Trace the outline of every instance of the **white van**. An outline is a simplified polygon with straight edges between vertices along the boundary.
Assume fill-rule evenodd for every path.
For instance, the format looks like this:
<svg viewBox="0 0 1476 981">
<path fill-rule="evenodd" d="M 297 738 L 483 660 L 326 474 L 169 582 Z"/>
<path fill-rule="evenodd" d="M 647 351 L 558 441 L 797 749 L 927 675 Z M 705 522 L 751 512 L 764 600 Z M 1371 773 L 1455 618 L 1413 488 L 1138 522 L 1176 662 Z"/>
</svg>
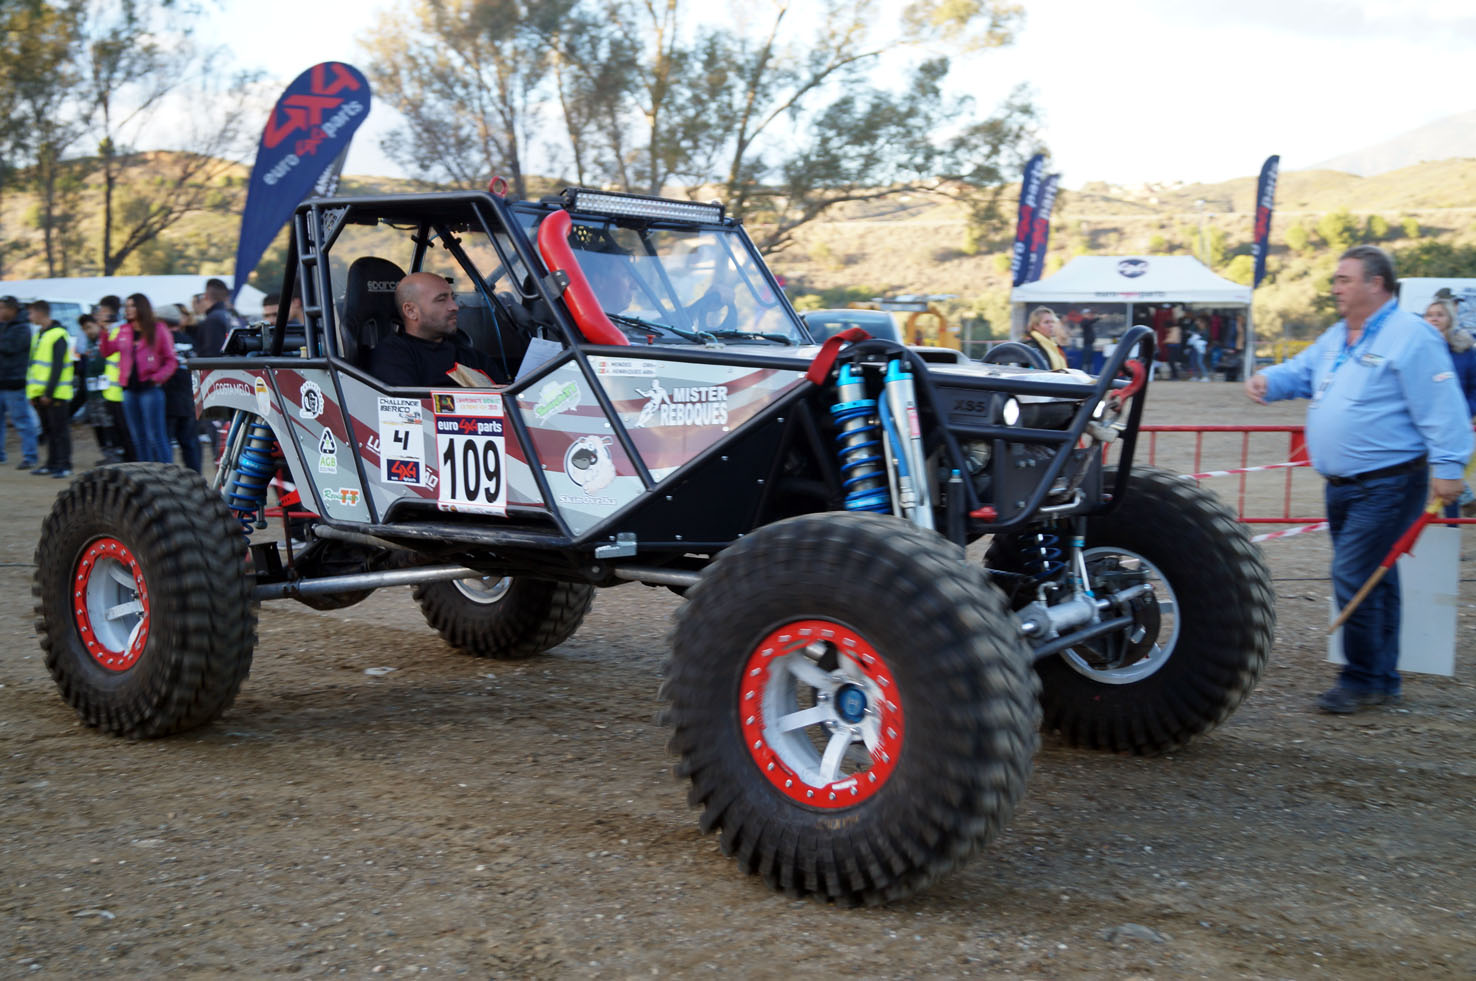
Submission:
<svg viewBox="0 0 1476 981">
<path fill-rule="evenodd" d="M 1448 290 L 1452 299 L 1456 300 L 1460 326 L 1469 332 L 1476 333 L 1476 278 L 1442 277 L 1411 277 L 1400 279 L 1398 302 L 1400 309 L 1408 311 L 1422 318 L 1429 305 L 1442 290 Z"/>
</svg>

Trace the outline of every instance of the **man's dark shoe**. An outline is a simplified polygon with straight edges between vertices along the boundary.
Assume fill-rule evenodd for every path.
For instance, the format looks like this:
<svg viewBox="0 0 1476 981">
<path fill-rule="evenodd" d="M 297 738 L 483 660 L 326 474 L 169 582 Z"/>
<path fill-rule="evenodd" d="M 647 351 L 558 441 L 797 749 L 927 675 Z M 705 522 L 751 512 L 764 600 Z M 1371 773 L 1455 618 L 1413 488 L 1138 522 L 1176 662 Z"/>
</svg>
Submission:
<svg viewBox="0 0 1476 981">
<path fill-rule="evenodd" d="M 31 470 L 32 475 L 47 476 L 53 473 L 51 469 L 43 465 L 44 466 L 38 466 Z"/>
<path fill-rule="evenodd" d="M 1321 711 L 1333 714 L 1352 714 L 1365 709 L 1390 704 L 1396 704 L 1400 701 L 1401 695 L 1370 691 L 1357 691 L 1339 686 L 1321 694 L 1317 699 L 1316 704 Z"/>
<path fill-rule="evenodd" d="M 28 470 L 32 468 L 35 464 L 32 462 L 24 462 L 24 461 L 17 465 L 17 469 L 22 470 Z"/>
<path fill-rule="evenodd" d="M 52 471 L 50 475 L 54 478 L 59 479 L 69 478 L 72 474 L 71 469 L 60 469 Z"/>
</svg>

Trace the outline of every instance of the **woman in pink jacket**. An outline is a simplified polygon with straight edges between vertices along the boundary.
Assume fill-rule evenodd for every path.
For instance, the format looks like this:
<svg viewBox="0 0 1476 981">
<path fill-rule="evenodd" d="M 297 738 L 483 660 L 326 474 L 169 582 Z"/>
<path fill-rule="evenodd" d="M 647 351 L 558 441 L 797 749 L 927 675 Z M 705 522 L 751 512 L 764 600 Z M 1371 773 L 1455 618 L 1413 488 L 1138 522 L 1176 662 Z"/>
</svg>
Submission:
<svg viewBox="0 0 1476 981">
<path fill-rule="evenodd" d="M 173 454 L 167 432 L 164 392 L 161 386 L 174 374 L 178 364 L 170 331 L 166 325 L 156 320 L 151 303 L 145 295 L 136 293 L 129 296 L 125 303 L 125 323 L 111 340 L 105 333 L 100 339 L 99 348 L 104 355 L 119 352 L 119 383 L 124 389 L 123 407 L 126 421 L 140 461 L 172 462 Z"/>
</svg>

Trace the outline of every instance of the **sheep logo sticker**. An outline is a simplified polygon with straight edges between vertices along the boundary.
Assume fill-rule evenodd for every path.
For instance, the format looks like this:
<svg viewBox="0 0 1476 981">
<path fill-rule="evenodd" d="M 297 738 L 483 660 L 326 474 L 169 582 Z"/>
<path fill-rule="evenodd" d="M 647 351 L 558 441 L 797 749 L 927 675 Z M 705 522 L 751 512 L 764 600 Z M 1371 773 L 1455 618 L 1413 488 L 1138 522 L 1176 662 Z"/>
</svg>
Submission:
<svg viewBox="0 0 1476 981">
<path fill-rule="evenodd" d="M 564 470 L 568 477 L 586 493 L 593 493 L 609 485 L 614 480 L 615 470 L 609 450 L 610 437 L 586 435 L 575 440 L 570 446 L 564 457 Z"/>
</svg>

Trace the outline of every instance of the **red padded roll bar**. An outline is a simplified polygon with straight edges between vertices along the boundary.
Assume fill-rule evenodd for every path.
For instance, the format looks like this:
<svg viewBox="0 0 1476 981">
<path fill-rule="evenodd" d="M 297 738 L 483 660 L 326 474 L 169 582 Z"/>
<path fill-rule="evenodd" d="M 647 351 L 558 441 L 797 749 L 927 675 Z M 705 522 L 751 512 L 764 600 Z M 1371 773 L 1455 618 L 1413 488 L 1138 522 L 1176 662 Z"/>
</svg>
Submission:
<svg viewBox="0 0 1476 981">
<path fill-rule="evenodd" d="M 559 210 L 552 213 L 540 223 L 537 235 L 537 246 L 545 265 L 554 273 L 562 272 L 569 278 L 563 297 L 576 323 L 586 340 L 592 343 L 612 345 L 629 345 L 629 340 L 609 319 L 602 309 L 568 242 L 568 234 L 572 226 L 572 220 L 566 211 Z"/>
</svg>

